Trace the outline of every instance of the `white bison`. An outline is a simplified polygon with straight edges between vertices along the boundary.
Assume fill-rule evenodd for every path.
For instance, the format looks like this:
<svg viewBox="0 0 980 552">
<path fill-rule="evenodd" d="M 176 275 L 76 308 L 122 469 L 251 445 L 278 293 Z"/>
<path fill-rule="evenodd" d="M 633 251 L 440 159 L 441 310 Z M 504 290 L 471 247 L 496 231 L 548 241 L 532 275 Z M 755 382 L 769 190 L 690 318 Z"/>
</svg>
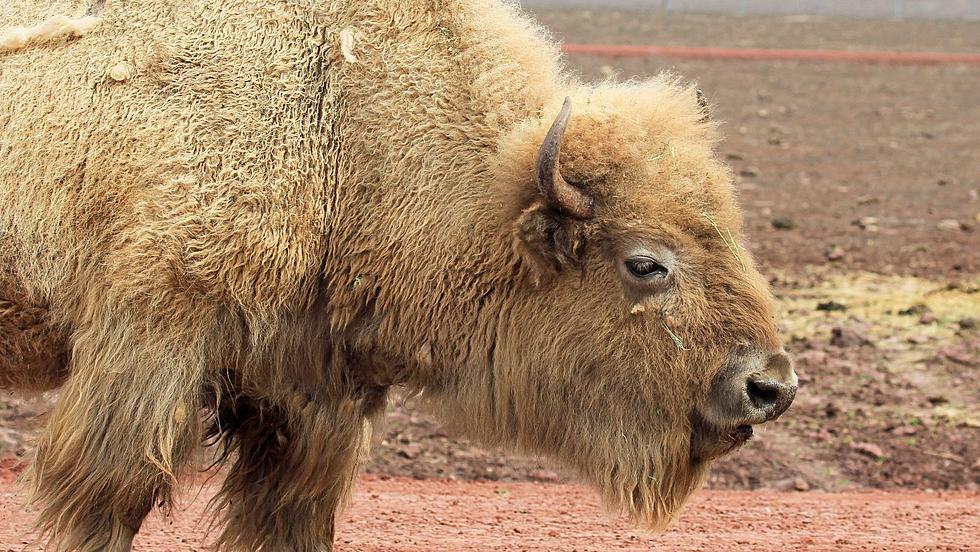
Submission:
<svg viewBox="0 0 980 552">
<path fill-rule="evenodd" d="M 115 0 L 90 6 L 79 0 L 5 0 L 0 9 L 0 141 L 0 386 L 16 389 L 62 389 L 37 446 L 31 474 L 42 525 L 58 550 L 127 550 L 145 515 L 156 505 L 168 506 L 181 475 L 200 466 L 201 444 L 214 441 L 226 451 L 227 477 L 215 505 L 225 524 L 219 545 L 228 550 L 330 550 L 335 509 L 353 483 L 368 417 L 381 411 L 393 385 L 421 393 L 430 409 L 456 431 L 485 443 L 548 457 L 592 481 L 607 501 L 650 527 L 667 523 L 698 484 L 709 462 L 746 441 L 753 425 L 778 417 L 794 398 L 796 378 L 777 334 L 769 290 L 746 253 L 729 171 L 715 155 L 716 132 L 694 90 L 667 76 L 623 85 L 585 85 L 563 74 L 555 46 L 512 6 L 489 0 Z"/>
</svg>

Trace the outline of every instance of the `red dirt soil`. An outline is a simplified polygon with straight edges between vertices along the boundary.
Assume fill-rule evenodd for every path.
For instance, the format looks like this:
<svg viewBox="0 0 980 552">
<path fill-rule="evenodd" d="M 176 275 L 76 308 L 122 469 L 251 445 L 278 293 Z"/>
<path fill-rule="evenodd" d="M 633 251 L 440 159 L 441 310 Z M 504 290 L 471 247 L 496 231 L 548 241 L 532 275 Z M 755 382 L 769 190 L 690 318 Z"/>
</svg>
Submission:
<svg viewBox="0 0 980 552">
<path fill-rule="evenodd" d="M 625 520 L 604 513 L 594 492 L 583 487 L 559 484 L 422 481 L 394 478 L 365 477 L 359 482 L 352 504 L 337 528 L 336 551 L 397 552 L 503 550 L 593 551 L 610 550 L 806 550 L 863 551 L 976 550 L 980 524 L 980 492 L 927 493 L 923 492 L 790 493 L 753 491 L 705 491 L 698 494 L 676 524 L 661 535 L 635 530 Z M 192 488 L 182 507 L 169 518 L 154 511 L 133 547 L 137 552 L 206 550 L 210 541 L 204 509 L 216 485 L 213 481 L 199 494 Z M 31 528 L 35 515 L 24 506 L 25 490 L 7 477 L 0 486 L 0 552 L 42 550 Z"/>
</svg>

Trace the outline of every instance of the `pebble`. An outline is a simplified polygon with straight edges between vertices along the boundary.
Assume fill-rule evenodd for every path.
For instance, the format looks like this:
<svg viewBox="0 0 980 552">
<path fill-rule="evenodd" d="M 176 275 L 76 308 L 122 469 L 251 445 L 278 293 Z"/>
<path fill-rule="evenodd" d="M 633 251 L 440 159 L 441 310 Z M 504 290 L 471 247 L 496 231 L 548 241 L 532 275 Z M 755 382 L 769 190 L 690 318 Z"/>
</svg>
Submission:
<svg viewBox="0 0 980 552">
<path fill-rule="evenodd" d="M 820 302 L 816 307 L 816 311 L 831 312 L 842 312 L 847 310 L 847 306 L 841 303 L 834 301 Z"/>
<path fill-rule="evenodd" d="M 878 230 L 879 219 L 876 217 L 866 216 L 868 217 L 862 217 L 854 221 L 854 224 L 863 230 L 870 232 L 877 232 Z"/>
<path fill-rule="evenodd" d="M 917 434 L 918 430 L 915 426 L 906 425 L 904 426 L 899 426 L 892 429 L 891 431 L 894 435 L 905 436 Z"/>
<path fill-rule="evenodd" d="M 937 352 L 938 355 L 958 364 L 966 366 L 973 366 L 980 363 L 980 360 L 973 356 L 963 345 L 951 344 L 940 348 Z"/>
<path fill-rule="evenodd" d="M 919 324 L 926 325 L 933 324 L 938 322 L 938 318 L 931 312 L 927 312 L 922 314 L 918 320 Z"/>
<path fill-rule="evenodd" d="M 826 252 L 826 258 L 830 261 L 835 261 L 843 259 L 845 256 L 845 250 L 839 246 L 835 246 Z"/>
<path fill-rule="evenodd" d="M 936 226 L 937 229 L 941 231 L 957 231 L 961 230 L 961 226 L 960 222 L 954 219 L 944 219 L 939 222 Z"/>
<path fill-rule="evenodd" d="M 535 471 L 531 473 L 531 477 L 537 481 L 546 482 L 560 482 L 560 476 L 555 472 L 550 470 L 542 469 Z"/>
<path fill-rule="evenodd" d="M 922 315 L 928 313 L 929 309 L 927 305 L 923 303 L 917 303 L 907 308 L 898 311 L 898 315 L 905 316 Z"/>
<path fill-rule="evenodd" d="M 811 488 L 808 482 L 803 477 L 795 477 L 781 480 L 774 482 L 771 487 L 772 488 L 779 491 L 789 491 L 794 490 L 803 492 L 808 490 Z"/>
<path fill-rule="evenodd" d="M 838 327 L 832 328 L 832 335 L 830 341 L 830 345 L 840 348 L 845 348 L 858 347 L 871 344 L 871 341 L 862 333 L 852 329 Z"/>
<path fill-rule="evenodd" d="M 404 447 L 398 450 L 397 454 L 402 457 L 408 459 L 413 459 L 419 456 L 421 452 L 421 447 L 415 444 L 411 444 Z"/>
<path fill-rule="evenodd" d="M 796 228 L 796 224 L 795 220 L 788 216 L 776 216 L 771 221 L 773 228 L 780 230 L 791 230 Z"/>
<path fill-rule="evenodd" d="M 877 458 L 883 458 L 885 455 L 883 449 L 879 446 L 875 444 L 866 442 L 858 442 L 850 444 L 852 449 L 860 453 Z"/>
</svg>

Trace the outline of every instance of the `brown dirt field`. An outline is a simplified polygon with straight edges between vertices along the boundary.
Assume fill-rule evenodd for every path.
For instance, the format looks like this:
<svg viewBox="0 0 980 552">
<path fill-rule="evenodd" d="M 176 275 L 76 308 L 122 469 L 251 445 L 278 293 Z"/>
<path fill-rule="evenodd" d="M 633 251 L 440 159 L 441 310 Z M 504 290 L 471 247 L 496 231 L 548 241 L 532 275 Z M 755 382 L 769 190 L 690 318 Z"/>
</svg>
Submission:
<svg viewBox="0 0 980 552">
<path fill-rule="evenodd" d="M 698 494 L 673 527 L 661 535 L 635 530 L 627 522 L 604 513 L 591 490 L 575 486 L 510 483 L 419 481 L 391 478 L 364 478 L 359 482 L 352 504 L 337 527 L 337 552 L 427 552 L 435 550 L 468 551 L 488 550 L 557 551 L 653 550 L 702 551 L 728 550 L 889 551 L 976 550 L 980 519 L 977 515 L 980 493 L 875 492 L 834 494 L 762 492 L 706 491 Z M 198 551 L 208 547 L 207 521 L 203 513 L 212 485 L 169 517 L 154 511 L 134 545 L 136 551 Z M 23 507 L 24 493 L 9 482 L 0 484 L 0 552 L 33 552 L 42 550 L 31 528 L 34 516 Z"/>
</svg>

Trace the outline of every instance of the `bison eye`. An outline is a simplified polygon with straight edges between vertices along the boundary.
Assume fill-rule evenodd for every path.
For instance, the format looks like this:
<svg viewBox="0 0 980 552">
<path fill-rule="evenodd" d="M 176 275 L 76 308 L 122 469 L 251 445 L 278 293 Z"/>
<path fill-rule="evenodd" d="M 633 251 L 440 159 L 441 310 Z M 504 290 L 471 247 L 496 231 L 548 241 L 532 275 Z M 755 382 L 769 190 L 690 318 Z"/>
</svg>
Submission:
<svg viewBox="0 0 980 552">
<path fill-rule="evenodd" d="M 667 268 L 652 258 L 646 257 L 634 257 L 625 261 L 625 265 L 628 271 L 635 277 L 641 279 L 662 279 L 668 277 L 669 271 Z"/>
</svg>

